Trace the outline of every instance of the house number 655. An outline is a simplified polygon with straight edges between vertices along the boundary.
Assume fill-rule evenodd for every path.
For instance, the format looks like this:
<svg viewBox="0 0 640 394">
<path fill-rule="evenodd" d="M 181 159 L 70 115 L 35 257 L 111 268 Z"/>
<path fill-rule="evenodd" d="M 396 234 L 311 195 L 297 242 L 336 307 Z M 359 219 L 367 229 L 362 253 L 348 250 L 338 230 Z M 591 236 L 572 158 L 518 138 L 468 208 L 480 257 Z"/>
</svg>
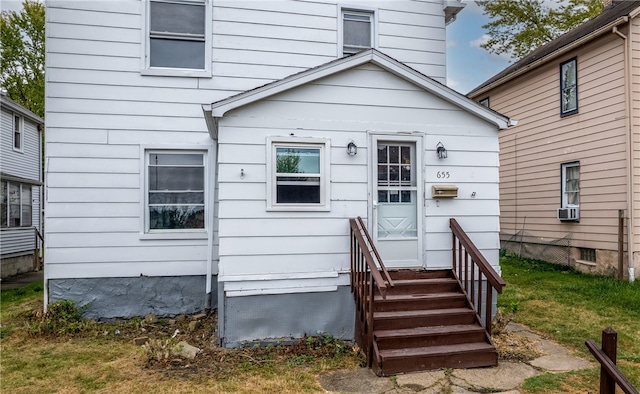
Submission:
<svg viewBox="0 0 640 394">
<path fill-rule="evenodd" d="M 438 171 L 437 174 L 437 178 L 440 179 L 445 179 L 450 178 L 450 173 L 447 171 Z"/>
</svg>

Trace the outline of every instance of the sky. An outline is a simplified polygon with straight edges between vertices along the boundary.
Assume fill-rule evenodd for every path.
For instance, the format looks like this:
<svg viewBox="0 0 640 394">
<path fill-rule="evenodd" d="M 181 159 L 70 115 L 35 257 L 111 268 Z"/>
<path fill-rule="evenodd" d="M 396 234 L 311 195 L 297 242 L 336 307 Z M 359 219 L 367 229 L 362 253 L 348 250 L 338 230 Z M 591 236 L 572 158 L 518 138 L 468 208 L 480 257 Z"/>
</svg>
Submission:
<svg viewBox="0 0 640 394">
<path fill-rule="evenodd" d="M 447 37 L 447 86 L 465 94 L 504 69 L 510 64 L 508 56 L 491 54 L 479 46 L 489 38 L 482 26 L 489 22 L 489 18 L 482 14 L 482 9 L 472 0 L 462 0 L 467 5 L 457 16 L 456 20 L 448 25 L 446 29 Z"/>
</svg>

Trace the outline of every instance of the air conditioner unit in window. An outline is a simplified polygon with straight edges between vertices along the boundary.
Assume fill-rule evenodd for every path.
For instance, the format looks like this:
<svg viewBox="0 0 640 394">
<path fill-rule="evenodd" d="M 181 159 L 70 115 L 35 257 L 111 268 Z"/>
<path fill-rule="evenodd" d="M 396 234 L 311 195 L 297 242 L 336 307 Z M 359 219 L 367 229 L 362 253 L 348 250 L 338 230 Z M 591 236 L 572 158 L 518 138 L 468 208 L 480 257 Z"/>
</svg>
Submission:
<svg viewBox="0 0 640 394">
<path fill-rule="evenodd" d="M 568 208 L 558 208 L 557 213 L 557 218 L 561 221 L 578 221 L 579 219 L 579 207 L 572 207 Z"/>
</svg>

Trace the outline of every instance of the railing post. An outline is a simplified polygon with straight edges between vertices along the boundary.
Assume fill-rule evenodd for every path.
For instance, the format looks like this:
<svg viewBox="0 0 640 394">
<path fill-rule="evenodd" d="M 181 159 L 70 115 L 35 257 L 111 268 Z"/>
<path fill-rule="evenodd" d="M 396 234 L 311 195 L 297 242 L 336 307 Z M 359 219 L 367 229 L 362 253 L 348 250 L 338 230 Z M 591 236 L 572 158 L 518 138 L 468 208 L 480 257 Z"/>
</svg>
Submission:
<svg viewBox="0 0 640 394">
<path fill-rule="evenodd" d="M 617 356 L 617 333 L 610 326 L 602 331 L 602 350 L 613 363 L 616 364 Z M 600 377 L 600 394 L 615 394 L 616 381 L 608 374 L 604 367 L 601 366 Z"/>
</svg>

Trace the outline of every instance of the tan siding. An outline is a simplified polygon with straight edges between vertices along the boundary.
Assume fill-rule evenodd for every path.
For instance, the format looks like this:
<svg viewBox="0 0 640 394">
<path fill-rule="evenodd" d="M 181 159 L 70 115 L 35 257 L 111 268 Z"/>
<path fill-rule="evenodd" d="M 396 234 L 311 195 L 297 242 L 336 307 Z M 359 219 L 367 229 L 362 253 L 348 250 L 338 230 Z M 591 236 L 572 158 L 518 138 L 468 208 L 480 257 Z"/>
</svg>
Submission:
<svg viewBox="0 0 640 394">
<path fill-rule="evenodd" d="M 501 232 L 512 235 L 524 227 L 526 233 L 552 240 L 571 234 L 573 246 L 617 250 L 617 210 L 626 208 L 626 179 L 624 59 L 622 40 L 613 35 L 606 35 L 600 39 L 482 95 L 490 97 L 491 108 L 519 121 L 518 127 L 500 132 L 500 176 Z M 556 213 L 561 197 L 561 163 L 579 161 L 581 185 L 579 223 L 563 223 L 557 220 Z M 575 56 L 578 61 L 578 114 L 560 118 L 559 64 Z"/>
</svg>

